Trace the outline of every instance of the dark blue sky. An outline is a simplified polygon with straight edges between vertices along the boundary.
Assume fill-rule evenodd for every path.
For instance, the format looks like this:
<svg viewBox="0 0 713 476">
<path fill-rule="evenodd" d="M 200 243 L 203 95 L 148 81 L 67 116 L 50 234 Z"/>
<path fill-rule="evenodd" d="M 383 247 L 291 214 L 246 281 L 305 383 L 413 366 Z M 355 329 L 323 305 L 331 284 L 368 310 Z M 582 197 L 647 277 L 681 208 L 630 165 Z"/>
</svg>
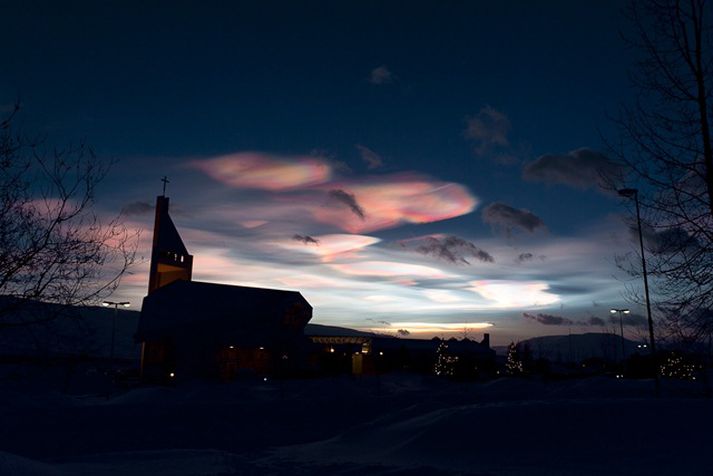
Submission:
<svg viewBox="0 0 713 476">
<path fill-rule="evenodd" d="M 101 156 L 119 161 L 100 193 L 100 209 L 116 213 L 129 202 L 152 202 L 164 173 L 172 177 L 171 196 L 187 212 L 182 224 L 188 229 L 219 231 L 236 248 L 229 255 L 237 267 L 247 256 L 257 263 L 268 250 L 240 252 L 242 233 L 231 232 L 224 215 L 210 220 L 205 213 L 213 204 L 242 209 L 285 200 L 272 188 L 267 197 L 263 186 L 231 186 L 187 163 L 248 152 L 261 152 L 261 166 L 312 154 L 332 167 L 334 184 L 359 199 L 358 185 L 410 174 L 465 187 L 478 203 L 474 211 L 374 227 L 297 229 L 282 218 L 264 219 L 259 208 L 239 218 L 283 223 L 259 239 L 300 232 L 318 234 L 336 231 L 367 234 L 383 241 L 365 249 L 384 254 L 394 242 L 437 234 L 457 234 L 489 252 L 502 245 L 517 252 L 531 246 L 552 247 L 564 239 L 589 249 L 616 233 L 620 223 L 610 216 L 621 211 L 620 203 L 595 190 L 583 188 L 576 178 L 523 179 L 523 168 L 547 154 L 579 161 L 573 150 L 605 151 L 600 135 L 613 138 L 614 129 L 608 118 L 631 93 L 626 73 L 634 59 L 620 38 L 622 2 L 501 2 L 171 2 L 147 4 L 124 2 L 0 2 L 2 68 L 0 79 L 0 107 L 6 108 L 18 97 L 23 104 L 19 122 L 25 130 L 46 134 L 50 142 L 85 139 Z M 602 296 L 620 300 L 614 267 L 590 272 L 592 287 L 576 299 L 560 294 L 555 312 L 583 316 L 600 312 L 590 306 Z M 483 209 L 496 201 L 537 216 L 544 225 L 535 230 L 523 228 L 513 237 L 497 232 L 480 218 Z M 361 297 L 345 296 L 336 303 L 315 294 L 316 316 L 326 321 L 362 326 Z M 576 269 L 565 271 L 548 258 L 521 278 L 559 288 Z M 547 308 L 519 303 L 483 320 L 517 327 L 522 312 Z M 458 271 L 461 279 L 520 280 L 508 269 L 473 277 L 472 265 Z M 446 315 L 462 317 L 472 311 L 467 307 L 430 312 L 427 319 L 447 321 Z M 368 170 L 363 147 L 375 154 L 383 165 Z M 267 276 L 253 284 L 280 286 L 279 278 Z M 612 246 L 602 248 L 601 261 L 613 261 Z M 242 282 L 226 270 L 209 276 Z M 209 241 L 191 248 L 195 254 L 212 245 Z M 447 287 L 452 292 L 459 279 L 452 277 Z M 416 287 L 434 290 L 418 279 Z M 496 265 L 504 260 L 493 251 Z M 383 312 L 369 308 L 368 315 Z"/>
</svg>

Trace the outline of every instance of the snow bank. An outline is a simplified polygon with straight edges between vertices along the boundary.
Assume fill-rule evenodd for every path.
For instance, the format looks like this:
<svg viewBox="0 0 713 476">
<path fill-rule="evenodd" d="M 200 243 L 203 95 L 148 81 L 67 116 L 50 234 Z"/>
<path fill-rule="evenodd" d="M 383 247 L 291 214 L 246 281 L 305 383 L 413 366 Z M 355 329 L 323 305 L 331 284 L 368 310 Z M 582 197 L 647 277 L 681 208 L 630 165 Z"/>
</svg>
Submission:
<svg viewBox="0 0 713 476">
<path fill-rule="evenodd" d="M 713 406 L 709 399 L 677 397 L 685 394 L 696 395 L 700 388 L 687 384 L 664 382 L 664 398 L 652 398 L 653 382 L 598 378 L 557 382 L 515 379 L 502 379 L 485 383 L 459 383 L 412 375 L 394 375 L 375 378 L 342 378 L 281 382 L 191 383 L 168 387 L 142 387 L 117 395 L 74 396 L 0 391 L 0 449 L 7 452 L 0 457 L 0 474 L 78 474 L 82 475 L 165 474 L 180 476 L 191 474 L 272 474 L 276 475 L 355 474 L 597 475 L 713 475 L 713 460 L 708 456 L 709 434 L 713 424 Z"/>
<path fill-rule="evenodd" d="M 361 465 L 380 464 L 395 467 L 430 467 L 454 471 L 472 471 L 490 474 L 580 474 L 628 474 L 712 474 L 713 462 L 708 455 L 709 431 L 713 422 L 713 409 L 708 401 L 656 400 L 619 400 L 528 402 L 458 406 L 422 413 L 415 407 L 373 421 L 328 440 L 276 450 L 272 458 L 279 460 L 293 460 L 306 463 L 349 463 Z"/>
</svg>

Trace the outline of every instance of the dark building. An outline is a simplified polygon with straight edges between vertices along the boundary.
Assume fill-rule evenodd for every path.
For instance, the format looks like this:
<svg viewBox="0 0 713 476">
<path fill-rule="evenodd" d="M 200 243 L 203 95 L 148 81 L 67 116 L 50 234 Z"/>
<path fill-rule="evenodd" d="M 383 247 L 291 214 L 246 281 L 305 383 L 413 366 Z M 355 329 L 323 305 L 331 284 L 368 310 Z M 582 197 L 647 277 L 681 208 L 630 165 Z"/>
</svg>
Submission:
<svg viewBox="0 0 713 476">
<path fill-rule="evenodd" d="M 303 335 L 304 327 L 312 316 L 312 307 L 299 292 L 237 286 L 191 281 L 193 257 L 189 254 L 168 213 L 169 199 L 160 195 L 157 200 L 148 294 L 144 299 L 137 332 L 134 338 L 142 344 L 141 365 L 142 379 L 158 381 L 180 377 L 202 377 L 230 379 L 242 373 L 268 375 L 295 372 L 303 361 L 307 341 Z"/>
<path fill-rule="evenodd" d="M 378 374 L 399 371 L 412 372 L 424 374 L 439 374 L 439 362 L 447 362 L 447 376 L 459 378 L 477 378 L 493 376 L 495 372 L 495 351 L 490 348 L 489 335 L 485 333 L 481 342 L 469 339 L 458 340 L 454 338 L 447 340 L 435 338 L 431 340 L 399 338 L 335 327 L 310 325 L 305 332 L 318 349 L 320 370 L 324 373 Z"/>
</svg>

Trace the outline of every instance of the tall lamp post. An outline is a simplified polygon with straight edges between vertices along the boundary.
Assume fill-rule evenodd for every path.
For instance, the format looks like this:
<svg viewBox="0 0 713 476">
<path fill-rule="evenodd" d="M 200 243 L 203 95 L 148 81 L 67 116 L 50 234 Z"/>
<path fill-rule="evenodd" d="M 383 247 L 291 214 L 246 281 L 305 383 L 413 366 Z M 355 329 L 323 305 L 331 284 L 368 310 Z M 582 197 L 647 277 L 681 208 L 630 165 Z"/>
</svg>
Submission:
<svg viewBox="0 0 713 476">
<path fill-rule="evenodd" d="M 660 387 L 658 371 L 658 366 L 656 362 L 656 351 L 650 302 L 646 263 L 644 252 L 643 238 L 638 195 L 638 190 L 632 188 L 618 189 L 618 194 L 623 197 L 629 198 L 633 198 L 635 203 L 640 247 L 646 304 L 650 346 L 650 350 L 654 366 L 655 388 L 657 397 L 660 392 Z"/>
<path fill-rule="evenodd" d="M 623 314 L 629 314 L 631 310 L 627 309 L 610 309 L 610 313 L 613 314 L 619 313 L 621 340 L 621 349 L 622 371 L 623 369 L 623 362 L 625 358 L 625 349 L 623 329 Z"/>
<path fill-rule="evenodd" d="M 123 302 L 103 301 L 101 305 L 105 307 L 114 306 L 114 310 L 112 322 L 112 329 L 111 340 L 110 355 L 111 369 L 113 372 L 114 364 L 114 357 L 116 325 L 116 321 L 118 313 L 118 307 L 121 306 L 126 308 L 130 307 L 130 302 Z"/>
</svg>

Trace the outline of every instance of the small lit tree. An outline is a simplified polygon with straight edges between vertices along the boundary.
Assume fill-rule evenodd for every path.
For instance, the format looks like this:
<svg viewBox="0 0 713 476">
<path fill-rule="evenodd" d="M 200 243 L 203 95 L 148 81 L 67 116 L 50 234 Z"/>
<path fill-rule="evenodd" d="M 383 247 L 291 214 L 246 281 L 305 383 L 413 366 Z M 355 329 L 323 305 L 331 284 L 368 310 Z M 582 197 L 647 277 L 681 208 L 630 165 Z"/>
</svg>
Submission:
<svg viewBox="0 0 713 476">
<path fill-rule="evenodd" d="M 509 375 L 518 375 L 523 373 L 523 363 L 517 347 L 515 343 L 512 341 L 508 348 L 506 363 L 506 370 Z"/>
<path fill-rule="evenodd" d="M 701 366 L 694 363 L 677 352 L 671 352 L 666 358 L 660 368 L 661 374 L 665 377 L 674 379 L 691 380 L 696 380 L 696 374 L 701 368 Z"/>
<path fill-rule="evenodd" d="M 458 360 L 457 356 L 450 355 L 447 351 L 448 345 L 445 341 L 441 341 L 437 349 L 437 357 L 434 371 L 437 376 L 451 377 L 455 375 L 456 368 L 456 364 Z"/>
</svg>

